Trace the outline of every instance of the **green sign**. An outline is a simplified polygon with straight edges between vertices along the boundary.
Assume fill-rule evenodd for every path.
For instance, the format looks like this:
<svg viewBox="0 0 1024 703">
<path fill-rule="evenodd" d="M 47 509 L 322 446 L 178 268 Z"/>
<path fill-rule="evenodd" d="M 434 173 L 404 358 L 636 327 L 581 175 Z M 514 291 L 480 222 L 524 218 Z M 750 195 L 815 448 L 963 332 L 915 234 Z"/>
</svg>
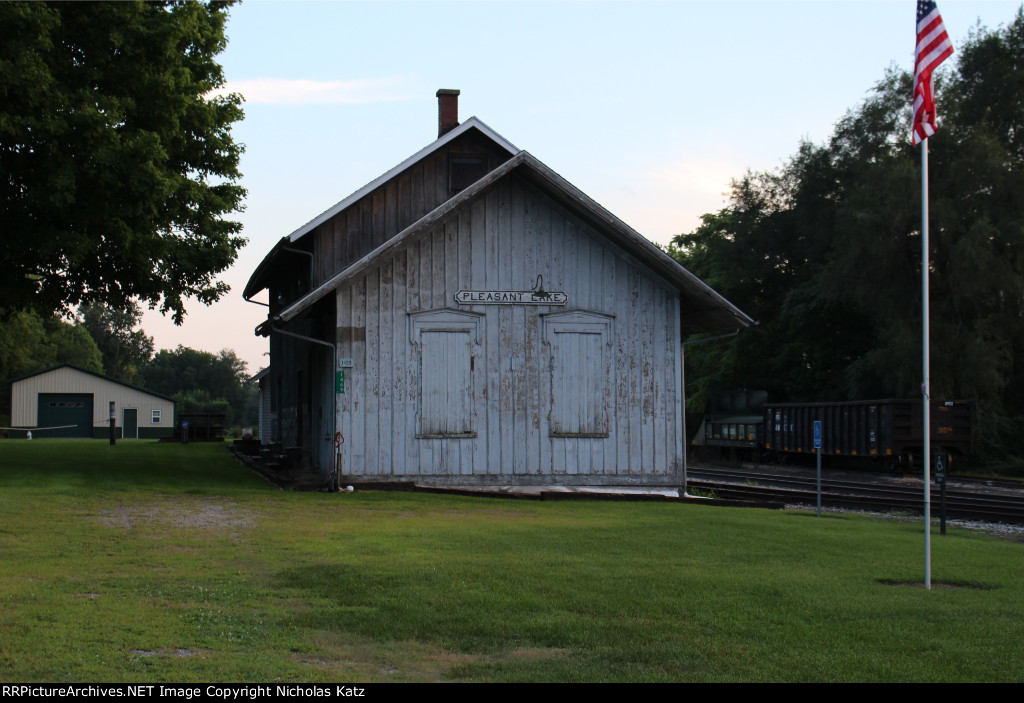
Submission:
<svg viewBox="0 0 1024 703">
<path fill-rule="evenodd" d="M 337 394 L 343 394 L 345 391 L 345 381 L 344 370 L 337 370 L 335 379 L 336 391 Z"/>
</svg>

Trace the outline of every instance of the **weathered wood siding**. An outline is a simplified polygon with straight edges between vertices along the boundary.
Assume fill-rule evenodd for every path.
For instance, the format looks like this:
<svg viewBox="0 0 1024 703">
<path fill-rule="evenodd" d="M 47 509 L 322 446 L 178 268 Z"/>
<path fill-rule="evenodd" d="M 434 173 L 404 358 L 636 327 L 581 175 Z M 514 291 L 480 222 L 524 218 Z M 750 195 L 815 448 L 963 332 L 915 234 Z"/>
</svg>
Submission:
<svg viewBox="0 0 1024 703">
<path fill-rule="evenodd" d="M 339 428 L 344 434 L 342 474 L 354 480 L 413 480 L 440 483 L 676 484 L 682 469 L 681 365 L 679 293 L 548 197 L 513 175 L 500 181 L 425 234 L 418 235 L 336 290 L 338 355 L 353 358 L 355 368 L 347 370 L 345 393 L 337 395 Z M 541 275 L 545 290 L 566 292 L 566 306 L 458 305 L 453 298 L 460 289 L 531 290 Z"/>
<path fill-rule="evenodd" d="M 270 348 L 273 361 L 269 377 L 271 403 L 270 436 L 305 466 L 324 474 L 334 459 L 332 446 L 335 420 L 334 385 L 334 355 L 329 347 L 282 334 L 273 334 L 270 338 Z M 315 306 L 308 315 L 290 324 L 288 328 L 290 332 L 312 338 L 328 339 L 334 326 L 333 299 L 328 298 Z"/>
<path fill-rule="evenodd" d="M 317 285 L 369 252 L 450 198 L 453 193 L 449 188 L 449 162 L 451 154 L 467 154 L 478 155 L 486 160 L 486 170 L 493 170 L 511 156 L 477 131 L 470 130 L 369 193 L 337 215 L 315 229 L 313 239 L 315 267 L 313 286 Z"/>
<path fill-rule="evenodd" d="M 278 440 L 274 434 L 271 394 L 272 382 L 272 377 L 269 375 L 259 380 L 258 401 L 258 434 L 261 444 L 269 444 Z"/>
</svg>

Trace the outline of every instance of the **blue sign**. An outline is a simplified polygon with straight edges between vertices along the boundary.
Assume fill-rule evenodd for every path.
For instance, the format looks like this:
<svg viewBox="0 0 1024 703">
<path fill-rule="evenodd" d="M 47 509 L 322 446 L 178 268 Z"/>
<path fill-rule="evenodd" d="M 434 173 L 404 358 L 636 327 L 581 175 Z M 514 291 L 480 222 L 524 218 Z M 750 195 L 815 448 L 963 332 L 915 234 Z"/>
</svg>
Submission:
<svg viewBox="0 0 1024 703">
<path fill-rule="evenodd" d="M 822 446 L 822 421 L 814 421 L 813 426 L 813 441 L 815 449 L 820 449 Z"/>
</svg>

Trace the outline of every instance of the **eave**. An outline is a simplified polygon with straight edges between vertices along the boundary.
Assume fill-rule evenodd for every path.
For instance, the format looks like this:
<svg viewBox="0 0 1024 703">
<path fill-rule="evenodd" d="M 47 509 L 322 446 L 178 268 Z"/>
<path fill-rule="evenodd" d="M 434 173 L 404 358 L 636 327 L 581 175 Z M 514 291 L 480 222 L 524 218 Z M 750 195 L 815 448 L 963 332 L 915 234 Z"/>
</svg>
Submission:
<svg viewBox="0 0 1024 703">
<path fill-rule="evenodd" d="M 248 300 L 268 286 L 270 272 L 281 251 L 375 190 L 454 140 L 471 130 L 477 130 L 511 155 L 519 153 L 519 149 L 476 117 L 470 117 L 458 126 L 369 183 L 351 194 L 281 239 L 264 258 L 254 271 L 243 291 L 243 298 Z"/>
<path fill-rule="evenodd" d="M 273 320 L 286 322 L 296 317 L 348 279 L 359 274 L 407 240 L 429 229 L 497 181 L 515 173 L 546 192 L 576 216 L 588 223 L 614 243 L 641 262 L 678 290 L 682 299 L 682 322 L 684 335 L 746 328 L 755 322 L 656 246 L 559 175 L 527 152 L 521 150 L 514 157 L 412 224 L 281 311 Z M 268 334 L 269 326 L 263 323 L 257 330 L 257 334 Z"/>
</svg>

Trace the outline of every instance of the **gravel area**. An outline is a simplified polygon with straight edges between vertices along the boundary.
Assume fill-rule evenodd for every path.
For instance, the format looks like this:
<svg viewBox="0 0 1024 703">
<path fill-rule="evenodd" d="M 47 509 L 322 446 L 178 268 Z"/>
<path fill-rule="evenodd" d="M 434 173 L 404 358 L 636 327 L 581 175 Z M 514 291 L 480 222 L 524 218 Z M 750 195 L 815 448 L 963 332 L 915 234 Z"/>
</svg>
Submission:
<svg viewBox="0 0 1024 703">
<path fill-rule="evenodd" d="M 1015 541 L 1024 541 L 1024 525 L 1019 525 L 955 519 L 946 519 L 947 526 L 960 528 L 991 535 L 1009 538 Z M 888 519 L 909 522 L 920 522 L 924 516 L 905 516 L 893 515 L 863 510 L 855 510 L 836 508 L 830 508 L 823 506 L 822 513 L 844 513 L 870 516 L 881 519 Z M 816 505 L 800 504 L 786 504 L 786 510 L 815 511 Z M 933 505 L 932 523 L 936 530 L 939 525 L 939 519 L 935 514 Z"/>
</svg>

